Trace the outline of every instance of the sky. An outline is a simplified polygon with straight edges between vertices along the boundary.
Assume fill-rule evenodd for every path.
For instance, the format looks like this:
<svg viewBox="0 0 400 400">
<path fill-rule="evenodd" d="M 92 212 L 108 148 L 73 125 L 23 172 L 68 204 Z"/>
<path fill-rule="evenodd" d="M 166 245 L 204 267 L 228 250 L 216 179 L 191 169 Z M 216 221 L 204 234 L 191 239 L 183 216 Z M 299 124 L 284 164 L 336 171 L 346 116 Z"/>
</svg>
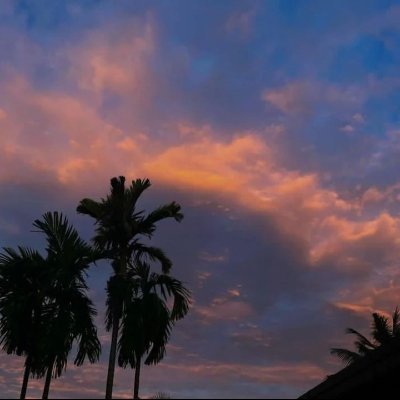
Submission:
<svg viewBox="0 0 400 400">
<path fill-rule="evenodd" d="M 399 302 L 400 198 L 400 25 L 400 1 L 378 0 L 324 0 L 210 1 L 0 0 L 0 247 L 23 245 L 44 249 L 43 238 L 32 232 L 32 222 L 45 212 L 57 210 L 66 214 L 87 241 L 94 231 L 91 219 L 76 214 L 76 206 L 83 197 L 100 198 L 108 193 L 110 177 L 124 175 L 127 179 L 150 178 L 153 185 L 141 199 L 140 209 L 149 210 L 174 200 L 181 204 L 186 218 L 179 224 L 174 221 L 161 222 L 152 243 L 163 248 L 174 262 L 173 275 L 184 281 L 194 294 L 190 314 L 175 327 L 165 359 L 158 366 L 143 368 L 141 395 L 145 397 L 164 391 L 174 398 L 292 398 L 300 395 L 343 367 L 329 352 L 330 347 L 351 347 L 351 339 L 343 333 L 347 326 L 368 333 L 372 311 L 390 314 Z M 52 398 L 79 398 L 104 397 L 109 338 L 103 326 L 106 281 L 112 269 L 104 263 L 90 269 L 90 293 L 99 311 L 97 323 L 104 350 L 99 364 L 75 368 L 70 362 L 66 374 L 52 384 Z M 17 398 L 22 378 L 23 359 L 0 354 L 0 396 Z M 132 395 L 133 371 L 117 369 L 114 395 L 127 398 Z M 32 379 L 27 396 L 40 396 L 44 382 Z"/>
</svg>

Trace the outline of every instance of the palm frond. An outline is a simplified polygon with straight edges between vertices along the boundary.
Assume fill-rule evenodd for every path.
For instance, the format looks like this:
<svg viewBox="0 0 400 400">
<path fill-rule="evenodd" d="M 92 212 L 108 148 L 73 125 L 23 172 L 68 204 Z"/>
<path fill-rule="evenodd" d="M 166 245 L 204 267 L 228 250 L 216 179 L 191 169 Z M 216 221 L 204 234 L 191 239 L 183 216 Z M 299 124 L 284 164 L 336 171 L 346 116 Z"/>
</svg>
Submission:
<svg viewBox="0 0 400 400">
<path fill-rule="evenodd" d="M 190 305 L 191 299 L 191 292 L 186 288 L 182 282 L 178 280 L 167 275 L 160 275 L 154 274 L 150 286 L 154 288 L 159 288 L 165 300 L 169 297 L 173 297 L 173 305 L 171 313 L 171 319 L 174 321 L 181 319 L 188 313 Z"/>
<path fill-rule="evenodd" d="M 48 244 L 47 248 L 48 258 L 53 260 L 53 262 L 59 265 L 63 264 L 73 266 L 77 268 L 86 269 L 89 265 L 102 257 L 102 252 L 91 248 L 84 240 L 80 238 L 79 234 L 75 228 L 69 223 L 67 218 L 61 213 L 56 212 L 44 214 L 42 220 L 35 220 L 33 226 L 38 229 L 38 232 L 44 233 Z"/>
<path fill-rule="evenodd" d="M 359 332 L 358 331 L 351 328 L 347 328 L 346 331 L 347 334 L 352 334 L 356 336 L 356 341 L 367 348 L 371 349 L 375 349 L 376 347 L 377 346 Z"/>
<path fill-rule="evenodd" d="M 158 261 L 161 265 L 163 273 L 168 273 L 172 266 L 172 262 L 167 256 L 163 250 L 157 247 L 151 246 L 147 246 L 137 241 L 132 243 L 130 250 L 134 253 L 134 260 L 136 264 L 140 264 L 142 262 L 147 260 L 152 261 Z"/>
<path fill-rule="evenodd" d="M 86 198 L 81 200 L 76 210 L 79 214 L 89 215 L 91 217 L 97 220 L 102 218 L 104 212 L 102 204 L 98 202 L 88 198 Z"/>
<path fill-rule="evenodd" d="M 381 346 L 390 345 L 394 339 L 400 337 L 400 311 L 397 306 L 392 316 L 392 326 L 390 326 L 389 319 L 383 315 L 376 313 L 371 314 L 373 318 L 372 321 L 371 331 L 373 342 L 359 332 L 351 328 L 346 329 L 346 333 L 355 335 L 356 337 L 354 344 L 356 348 L 357 352 L 344 349 L 336 349 L 338 348 L 331 349 L 331 354 L 337 355 L 340 358 L 347 363 L 351 363 L 363 357 L 371 355 L 377 349 Z"/>
<path fill-rule="evenodd" d="M 179 222 L 183 220 L 184 216 L 181 212 L 181 206 L 175 202 L 170 203 L 159 207 L 140 220 L 138 228 L 138 232 L 147 236 L 151 237 L 154 232 L 156 228 L 156 223 L 160 221 L 168 218 L 172 218 Z"/>
<path fill-rule="evenodd" d="M 129 211 L 130 211 L 129 215 L 132 216 L 132 214 L 135 210 L 136 204 L 139 198 L 145 190 L 147 190 L 151 185 L 151 183 L 149 179 L 135 179 L 137 180 L 133 180 L 130 186 L 127 190 L 127 198 L 129 205 Z"/>
<path fill-rule="evenodd" d="M 164 357 L 166 353 L 166 346 L 170 337 L 173 323 L 167 305 L 155 294 L 149 295 L 143 300 L 145 304 L 146 314 L 145 322 L 147 333 L 147 337 L 150 345 L 145 360 L 145 365 L 153 365 L 159 363 Z"/>
<path fill-rule="evenodd" d="M 81 366 L 87 356 L 91 364 L 98 361 L 101 351 L 101 345 L 97 335 L 97 329 L 94 322 L 94 319 L 97 314 L 97 312 L 92 301 L 84 293 L 77 291 L 74 296 L 70 296 L 74 313 L 73 314 L 73 323 L 72 330 L 73 336 L 77 338 L 78 344 L 78 351 L 74 363 L 79 366 Z"/>
<path fill-rule="evenodd" d="M 330 353 L 338 357 L 345 363 L 348 365 L 358 360 L 362 357 L 361 355 L 355 352 L 346 349 L 336 348 L 331 348 Z"/>
<path fill-rule="evenodd" d="M 377 313 L 373 313 L 372 316 L 373 316 L 372 331 L 372 335 L 375 341 L 381 345 L 386 344 L 390 342 L 392 338 L 391 331 L 388 318 L 384 316 Z"/>
<path fill-rule="evenodd" d="M 119 353 L 118 356 L 118 363 L 120 367 L 125 367 L 129 364 L 133 369 L 136 364 L 136 362 L 147 349 L 146 342 L 142 308 L 143 306 L 140 299 L 133 299 L 125 308 L 121 326 L 121 332 L 118 344 Z"/>
<path fill-rule="evenodd" d="M 400 311 L 398 307 L 399 306 L 397 306 L 393 314 L 392 319 L 392 336 L 396 338 L 400 337 Z"/>
</svg>

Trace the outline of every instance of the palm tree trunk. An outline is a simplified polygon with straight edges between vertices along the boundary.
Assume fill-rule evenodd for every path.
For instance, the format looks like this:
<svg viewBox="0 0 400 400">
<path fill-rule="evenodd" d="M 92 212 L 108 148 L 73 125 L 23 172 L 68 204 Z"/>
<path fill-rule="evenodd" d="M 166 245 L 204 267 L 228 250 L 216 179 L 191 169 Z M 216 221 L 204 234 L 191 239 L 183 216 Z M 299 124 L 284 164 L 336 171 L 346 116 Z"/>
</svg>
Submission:
<svg viewBox="0 0 400 400">
<path fill-rule="evenodd" d="M 116 360 L 117 346 L 119 327 L 119 320 L 118 313 L 114 311 L 113 322 L 112 333 L 112 337 L 110 351 L 108 369 L 107 379 L 106 394 L 105 399 L 112 399 L 113 384 L 114 378 L 115 366 Z"/>
<path fill-rule="evenodd" d="M 50 386 L 52 377 L 53 366 L 53 362 L 50 367 L 47 370 L 45 382 L 45 384 L 42 396 L 42 400 L 47 400 L 49 395 Z"/>
<path fill-rule="evenodd" d="M 114 304 L 113 311 L 113 316 L 112 337 L 110 351 L 108 369 L 106 390 L 106 394 L 105 399 L 112 399 L 113 386 L 115 369 L 116 358 L 117 352 L 117 346 L 119 330 L 119 324 L 121 316 L 122 304 Z M 127 249 L 122 250 L 121 257 L 121 269 L 117 275 L 124 275 L 126 271 L 127 265 Z"/>
<path fill-rule="evenodd" d="M 134 387 L 134 399 L 139 399 L 139 390 L 140 376 L 141 362 L 141 358 L 138 358 L 136 364 L 135 370 Z"/>
<path fill-rule="evenodd" d="M 29 378 L 31 367 L 31 358 L 28 356 L 25 363 L 25 368 L 24 373 L 22 386 L 20 395 L 20 399 L 23 400 L 25 399 L 26 395 Z"/>
</svg>

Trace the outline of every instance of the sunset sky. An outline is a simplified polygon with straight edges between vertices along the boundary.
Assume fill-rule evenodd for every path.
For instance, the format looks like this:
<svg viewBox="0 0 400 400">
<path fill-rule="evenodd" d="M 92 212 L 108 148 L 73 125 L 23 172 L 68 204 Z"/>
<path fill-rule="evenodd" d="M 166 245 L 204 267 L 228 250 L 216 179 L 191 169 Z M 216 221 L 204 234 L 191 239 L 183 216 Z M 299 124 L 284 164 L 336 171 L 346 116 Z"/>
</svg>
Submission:
<svg viewBox="0 0 400 400">
<path fill-rule="evenodd" d="M 150 178 L 153 184 L 139 204 L 144 210 L 174 200 L 181 204 L 186 218 L 180 225 L 170 220 L 160 224 L 153 242 L 164 249 L 174 262 L 173 275 L 184 281 L 193 293 L 194 302 L 189 316 L 175 327 L 166 358 L 159 366 L 143 368 L 142 397 L 165 391 L 175 398 L 288 398 L 300 395 L 343 366 L 328 353 L 331 347 L 350 346 L 352 340 L 343 333 L 348 326 L 368 333 L 371 311 L 391 313 L 400 301 L 400 1 L 378 0 L 196 1 L 0 0 L 0 247 L 26 245 L 44 249 L 43 239 L 31 230 L 33 221 L 47 211 L 62 210 L 88 241 L 94 231 L 91 219 L 75 213 L 80 198 L 106 196 L 110 177 Z M 90 269 L 89 285 L 99 311 L 98 326 L 104 348 L 100 363 L 77 369 L 71 363 L 66 374 L 52 385 L 51 398 L 104 397 L 109 338 L 103 324 L 106 281 L 111 271 L 106 263 Z M 0 398 L 17 397 L 22 379 L 23 359 L 0 354 Z M 133 371 L 116 370 L 115 396 L 131 398 Z M 27 395 L 40 397 L 43 381 L 32 380 Z"/>
</svg>

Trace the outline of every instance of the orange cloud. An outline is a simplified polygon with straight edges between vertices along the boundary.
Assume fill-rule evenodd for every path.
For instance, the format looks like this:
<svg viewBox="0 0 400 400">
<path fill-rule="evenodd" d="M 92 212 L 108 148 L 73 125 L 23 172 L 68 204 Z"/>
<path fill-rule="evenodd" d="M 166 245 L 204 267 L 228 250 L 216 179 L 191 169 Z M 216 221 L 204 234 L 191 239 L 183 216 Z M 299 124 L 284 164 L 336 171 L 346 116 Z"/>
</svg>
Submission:
<svg viewBox="0 0 400 400">
<path fill-rule="evenodd" d="M 355 304 L 350 303 L 346 303 L 336 302 L 338 303 L 334 303 L 334 304 L 337 308 L 349 311 L 358 314 L 360 314 L 368 318 L 370 317 L 370 315 L 374 312 L 375 312 L 379 311 L 370 306 Z"/>
<path fill-rule="evenodd" d="M 134 152 L 137 148 L 137 146 L 135 142 L 132 138 L 127 137 L 121 141 L 116 143 L 116 147 L 123 150 L 132 152 L 133 150 Z"/>
<path fill-rule="evenodd" d="M 241 293 L 237 288 L 233 288 L 228 290 L 228 294 L 232 297 L 240 297 Z"/>
<path fill-rule="evenodd" d="M 153 154 L 150 159 L 143 164 L 140 170 L 146 175 L 172 186 L 183 188 L 190 191 L 203 192 L 213 196 L 222 196 L 248 209 L 276 217 L 280 225 L 295 234 L 299 231 L 303 237 L 311 239 L 311 232 L 316 221 L 332 213 L 343 214 L 359 210 L 359 204 L 354 201 L 344 201 L 334 190 L 321 188 L 317 174 L 302 174 L 301 172 L 288 170 L 276 163 L 271 149 L 261 137 L 261 133 L 251 132 L 238 133 L 231 141 L 224 142 L 214 139 L 218 136 L 217 132 L 207 130 L 207 134 L 202 137 L 188 140 L 182 144 L 170 147 Z"/>
<path fill-rule="evenodd" d="M 243 185 L 248 184 L 252 177 L 253 172 L 267 167 L 266 157 L 268 153 L 267 145 L 255 135 L 251 134 L 244 134 L 227 143 L 217 141 L 211 137 L 204 137 L 197 141 L 171 147 L 157 155 L 143 165 L 143 169 L 147 174 L 167 183 L 191 189 L 214 191 L 233 192 Z"/>
</svg>

